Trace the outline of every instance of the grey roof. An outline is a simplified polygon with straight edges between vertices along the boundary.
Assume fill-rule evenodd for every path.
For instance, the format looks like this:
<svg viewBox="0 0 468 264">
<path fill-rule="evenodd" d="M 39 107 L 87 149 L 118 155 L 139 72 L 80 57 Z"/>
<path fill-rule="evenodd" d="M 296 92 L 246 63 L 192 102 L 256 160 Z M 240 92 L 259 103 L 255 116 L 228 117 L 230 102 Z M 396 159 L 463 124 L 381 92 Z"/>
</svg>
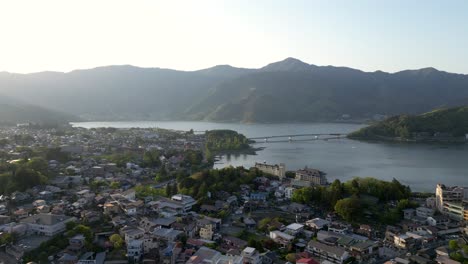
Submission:
<svg viewBox="0 0 468 264">
<path fill-rule="evenodd" d="M 152 221 L 150 221 L 156 225 L 167 226 L 169 226 L 175 222 L 176 222 L 176 218 L 174 217 L 169 217 L 165 218 L 158 218 Z"/>
<path fill-rule="evenodd" d="M 24 219 L 19 222 L 24 223 L 26 223 L 44 225 L 54 225 L 63 222 L 72 218 L 73 217 L 63 215 L 43 214 L 37 214 L 32 216 L 31 216 Z"/>
<path fill-rule="evenodd" d="M 333 254 L 339 257 L 340 257 L 345 254 L 346 251 L 343 249 L 337 246 L 329 246 L 325 244 L 312 240 L 308 243 L 309 248 L 310 247 L 315 248 L 321 251 Z"/>
<path fill-rule="evenodd" d="M 183 233 L 182 231 L 172 229 L 162 228 L 158 228 L 153 231 L 153 233 L 155 236 L 162 237 L 170 239 L 174 239 L 179 235 Z"/>
</svg>

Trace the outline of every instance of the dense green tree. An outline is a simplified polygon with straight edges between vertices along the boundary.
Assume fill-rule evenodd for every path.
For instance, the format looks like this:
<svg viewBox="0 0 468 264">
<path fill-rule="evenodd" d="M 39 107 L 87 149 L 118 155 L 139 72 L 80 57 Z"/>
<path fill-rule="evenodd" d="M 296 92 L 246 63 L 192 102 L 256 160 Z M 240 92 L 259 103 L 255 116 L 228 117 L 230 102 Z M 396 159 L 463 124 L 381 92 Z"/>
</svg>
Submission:
<svg viewBox="0 0 468 264">
<path fill-rule="evenodd" d="M 44 158 L 40 157 L 33 157 L 35 158 L 31 158 L 26 164 L 26 167 L 30 169 L 38 172 L 44 175 L 47 175 L 48 173 L 48 164 L 46 160 Z"/>
<path fill-rule="evenodd" d="M 361 210 L 362 210 L 360 201 L 357 197 L 353 196 L 353 197 L 342 199 L 337 202 L 335 206 L 335 210 L 339 216 L 340 215 L 344 220 L 351 222 L 356 220 L 356 217 L 358 217 Z"/>
<path fill-rule="evenodd" d="M 449 242 L 449 246 L 450 250 L 454 251 L 458 249 L 459 248 L 457 240 L 450 240 Z"/>
<path fill-rule="evenodd" d="M 173 195 L 178 193 L 178 187 L 176 183 L 175 183 L 172 185 L 171 192 Z"/>
<path fill-rule="evenodd" d="M 110 183 L 110 188 L 115 189 L 121 188 L 120 187 L 120 182 L 114 181 Z"/>
<path fill-rule="evenodd" d="M 160 153 L 158 150 L 154 149 L 155 150 L 146 151 L 143 156 L 143 164 L 141 164 L 145 167 L 157 167 L 161 165 L 161 162 L 159 158 L 160 157 Z"/>
<path fill-rule="evenodd" d="M 169 197 L 171 197 L 173 195 L 172 190 L 172 188 L 170 184 L 167 184 L 165 188 L 166 195 Z"/>
<path fill-rule="evenodd" d="M 462 254 L 459 252 L 453 252 L 449 254 L 450 258 L 461 263 L 464 262 L 464 258 Z"/>
<path fill-rule="evenodd" d="M 111 235 L 109 239 L 112 244 L 114 248 L 119 249 L 123 246 L 124 242 L 124 241 L 120 235 L 118 234 L 114 234 L 112 235 Z"/>
</svg>

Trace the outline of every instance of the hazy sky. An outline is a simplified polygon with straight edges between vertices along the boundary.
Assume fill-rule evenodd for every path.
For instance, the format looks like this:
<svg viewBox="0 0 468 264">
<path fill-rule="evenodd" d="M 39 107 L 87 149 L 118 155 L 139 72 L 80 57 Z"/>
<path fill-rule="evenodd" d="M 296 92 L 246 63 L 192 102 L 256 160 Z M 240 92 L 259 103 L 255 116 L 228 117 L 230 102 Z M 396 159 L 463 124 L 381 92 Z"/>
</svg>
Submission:
<svg viewBox="0 0 468 264">
<path fill-rule="evenodd" d="M 289 57 L 295 57 L 312 64 L 346 66 L 372 71 L 377 70 L 394 71 L 432 66 L 442 70 L 468 74 L 468 1 L 393 0 L 389 1 L 368 0 L 338 1 L 250 0 L 214 1 L 192 0 L 182 1 L 130 0 L 126 1 L 112 0 L 29 0 L 0 0 L 0 71 L 19 72 L 25 73 L 48 70 L 61 71 L 115 64 L 130 64 L 145 67 L 160 67 L 187 70 L 201 69 L 219 64 L 228 64 L 240 67 L 257 67 Z"/>
</svg>

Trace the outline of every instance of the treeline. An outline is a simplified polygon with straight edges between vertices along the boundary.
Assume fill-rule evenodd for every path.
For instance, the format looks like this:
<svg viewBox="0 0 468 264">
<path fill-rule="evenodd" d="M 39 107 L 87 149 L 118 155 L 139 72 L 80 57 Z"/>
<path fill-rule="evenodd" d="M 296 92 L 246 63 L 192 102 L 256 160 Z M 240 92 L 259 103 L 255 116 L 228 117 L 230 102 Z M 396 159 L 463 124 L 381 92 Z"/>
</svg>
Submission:
<svg viewBox="0 0 468 264">
<path fill-rule="evenodd" d="M 413 139 L 415 134 L 425 137 L 431 137 L 436 135 L 436 133 L 447 133 L 454 137 L 464 137 L 468 132 L 468 107 L 455 107 L 457 108 L 440 109 L 420 115 L 415 116 L 407 115 L 401 115 L 392 117 L 385 120 L 359 130 L 350 134 L 349 138 L 358 138 L 381 139 L 390 138 Z"/>
<path fill-rule="evenodd" d="M 387 222 L 397 220 L 402 210 L 408 207 L 412 207 L 415 205 L 407 201 L 411 194 L 411 190 L 408 186 L 402 185 L 399 181 L 395 179 L 390 182 L 380 180 L 372 178 L 357 178 L 343 183 L 336 179 L 330 186 L 319 186 L 307 187 L 295 190 L 292 197 L 292 201 L 300 203 L 324 207 L 330 210 L 334 210 L 342 217 L 346 220 L 355 220 L 360 217 L 364 209 L 376 209 L 376 205 L 368 200 L 377 199 L 380 204 L 384 204 L 390 201 L 398 201 L 402 202 L 397 211 L 390 212 L 391 214 L 382 216 L 389 218 Z"/>
<path fill-rule="evenodd" d="M 48 173 L 48 165 L 45 159 L 38 157 L 27 160 L 21 160 L 15 163 L 7 163 L 0 165 L 0 194 L 10 194 L 15 191 L 22 191 L 40 184 L 44 184 L 48 182 L 50 176 Z"/>
<path fill-rule="evenodd" d="M 198 199 L 206 197 L 208 192 L 213 193 L 219 191 L 224 191 L 233 193 L 239 191 L 239 186 L 243 184 L 251 184 L 256 177 L 264 176 L 264 174 L 255 168 L 248 170 L 242 167 L 225 167 L 227 168 L 219 169 L 204 170 L 188 177 L 178 180 L 179 183 L 178 188 L 179 192 L 192 196 Z"/>
</svg>

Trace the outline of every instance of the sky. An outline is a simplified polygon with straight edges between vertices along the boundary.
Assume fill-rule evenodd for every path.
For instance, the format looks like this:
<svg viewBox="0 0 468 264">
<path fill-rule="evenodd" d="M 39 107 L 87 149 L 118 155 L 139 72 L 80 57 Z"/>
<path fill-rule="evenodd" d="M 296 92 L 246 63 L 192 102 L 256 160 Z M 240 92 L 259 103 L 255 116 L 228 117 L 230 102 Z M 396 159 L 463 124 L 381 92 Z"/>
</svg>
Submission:
<svg viewBox="0 0 468 264">
<path fill-rule="evenodd" d="M 367 71 L 381 70 L 391 72 L 429 67 L 452 72 L 468 74 L 468 1 L 460 0 L 398 0 L 386 1 L 364 0 L 302 0 L 211 0 L 162 1 L 154 0 L 29 0 L 0 0 L 0 71 L 24 73 L 44 71 L 68 71 L 100 66 L 129 64 L 142 67 L 157 67 L 184 70 L 196 70 L 224 64 L 240 67 L 257 68 L 292 56 L 310 64 L 321 65 L 347 66 Z"/>
</svg>

